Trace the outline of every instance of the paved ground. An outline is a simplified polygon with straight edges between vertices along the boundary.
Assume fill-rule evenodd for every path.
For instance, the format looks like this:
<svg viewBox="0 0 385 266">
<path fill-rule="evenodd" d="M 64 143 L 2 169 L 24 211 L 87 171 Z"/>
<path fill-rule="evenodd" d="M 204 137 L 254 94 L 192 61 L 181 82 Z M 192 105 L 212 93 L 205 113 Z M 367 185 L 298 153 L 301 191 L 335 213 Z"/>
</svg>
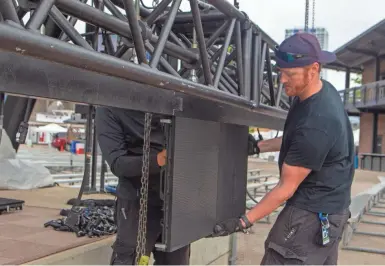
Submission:
<svg viewBox="0 0 385 266">
<path fill-rule="evenodd" d="M 240 265 L 259 264 L 263 256 L 264 250 L 264 242 L 270 229 L 273 224 L 266 224 L 258 223 L 253 228 L 253 233 L 248 235 L 239 234 L 238 239 L 238 257 L 237 264 Z M 385 263 L 385 255 L 366 253 L 353 251 L 341 250 L 340 253 L 338 264 L 343 265 L 380 265 Z M 377 176 L 385 173 L 382 173 L 358 170 L 355 175 L 354 182 L 352 189 L 352 196 L 370 187 L 379 182 Z M 354 236 L 351 242 L 351 245 L 381 249 L 385 249 L 384 238 L 378 237 L 358 236 Z M 264 173 L 278 174 L 277 164 L 275 163 L 258 162 L 258 160 L 254 160 L 249 164 L 249 168 L 260 168 L 265 169 Z M 363 224 L 361 224 L 359 228 L 366 231 L 374 231 L 376 228 L 385 233 L 385 226 L 378 226 Z M 369 218 L 374 221 L 380 221 L 385 222 L 385 218 L 375 217 Z"/>
<path fill-rule="evenodd" d="M 1 197 L 20 199 L 25 201 L 24 210 L 0 215 L 0 265 L 10 264 L 11 265 L 17 265 L 22 264 L 54 254 L 85 245 L 107 238 L 108 236 L 100 238 L 77 237 L 72 233 L 55 231 L 53 228 L 44 228 L 44 223 L 63 217 L 59 215 L 61 208 L 71 208 L 66 203 L 68 200 L 77 196 L 78 189 L 73 188 L 51 187 L 49 188 L 26 190 L 1 190 Z M 113 196 L 106 194 L 94 194 L 90 195 L 84 195 L 84 199 L 90 198 L 95 199 L 113 199 Z"/>
<path fill-rule="evenodd" d="M 256 224 L 253 228 L 253 234 L 248 235 L 238 234 L 238 257 L 237 264 L 259 264 L 263 255 L 264 249 L 263 244 L 272 224 Z M 56 150 L 37 146 L 30 148 L 24 146 L 18 154 L 18 158 L 31 159 L 38 163 L 48 164 L 57 163 L 65 165 L 69 165 L 70 159 L 69 153 L 65 152 L 59 152 Z M 346 265 L 377 265 L 384 264 L 385 260 L 385 255 L 381 255 L 343 250 L 340 253 L 339 264 Z M 377 176 L 382 174 L 377 172 L 363 171 L 358 170 L 356 173 L 352 190 L 352 196 L 370 187 L 379 182 Z M 385 249 L 384 238 L 363 236 L 354 236 L 351 243 L 355 245 L 380 249 Z M 269 163 L 255 159 L 250 161 L 249 168 L 260 168 L 264 169 L 263 174 L 278 174 L 277 163 Z M 360 229 L 367 231 L 373 231 L 377 228 L 381 231 L 385 231 L 385 226 L 377 226 L 361 224 Z M 73 161 L 82 166 L 85 156 L 74 156 Z M 371 217 L 371 220 L 385 222 L 385 218 Z M 55 193 L 51 195 L 52 199 L 56 197 Z M 28 193 L 23 193 L 23 195 L 29 197 Z M 35 205 L 41 205 L 40 202 Z"/>
</svg>

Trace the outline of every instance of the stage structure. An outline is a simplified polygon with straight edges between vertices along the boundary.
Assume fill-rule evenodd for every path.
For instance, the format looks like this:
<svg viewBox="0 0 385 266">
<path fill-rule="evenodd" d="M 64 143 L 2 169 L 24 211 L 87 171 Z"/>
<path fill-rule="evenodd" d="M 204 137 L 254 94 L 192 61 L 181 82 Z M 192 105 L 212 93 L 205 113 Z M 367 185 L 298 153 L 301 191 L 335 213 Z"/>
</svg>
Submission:
<svg viewBox="0 0 385 266">
<path fill-rule="evenodd" d="M 248 125 L 282 130 L 289 104 L 276 75 L 271 55 L 276 43 L 235 6 L 225 0 L 185 1 L 190 8 L 187 12 L 180 11 L 182 0 L 145 1 L 119 0 L 35 0 L 1 0 L 0 6 L 0 91 L 8 95 L 4 107 L 4 126 L 16 149 L 18 145 L 17 131 L 20 143 L 36 98 L 58 99 L 93 106 L 111 106 L 164 115 L 165 135 L 165 145 L 168 151 L 168 162 L 162 177 L 164 204 L 163 238 L 158 247 L 168 252 L 208 235 L 216 222 L 242 214 L 245 209 Z M 79 33 L 74 26 L 81 20 L 91 32 Z M 101 34 L 103 42 L 102 50 L 97 37 Z M 146 115 L 149 123 L 151 115 Z"/>
</svg>

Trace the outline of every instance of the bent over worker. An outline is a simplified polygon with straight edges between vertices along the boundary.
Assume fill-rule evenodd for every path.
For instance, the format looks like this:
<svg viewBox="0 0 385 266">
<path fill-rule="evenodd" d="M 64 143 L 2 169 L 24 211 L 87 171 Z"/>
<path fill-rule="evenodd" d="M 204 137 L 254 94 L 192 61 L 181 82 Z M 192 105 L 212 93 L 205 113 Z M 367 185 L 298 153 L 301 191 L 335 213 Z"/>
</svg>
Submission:
<svg viewBox="0 0 385 266">
<path fill-rule="evenodd" d="M 115 219 L 117 226 L 117 233 L 116 240 L 113 246 L 113 252 L 110 265 L 135 265 L 140 203 L 140 194 L 142 170 L 142 161 L 144 137 L 145 113 L 137 111 L 116 108 L 98 107 L 96 111 L 96 120 L 97 136 L 101 150 L 109 165 L 112 173 L 118 177 L 117 196 L 115 207 Z M 161 220 L 163 216 L 163 202 L 160 196 L 160 174 L 161 168 L 165 163 L 165 152 L 163 148 L 163 133 L 160 121 L 161 117 L 157 115 L 153 115 L 151 124 L 150 145 L 149 174 L 146 242 L 146 255 L 154 254 L 155 265 L 188 265 L 190 256 L 190 245 L 183 247 L 173 252 L 168 253 L 155 250 L 155 245 L 162 233 Z"/>
<path fill-rule="evenodd" d="M 265 252 L 261 265 L 304 264 L 319 264 L 336 265 L 338 257 L 338 246 L 346 223 L 350 215 L 349 208 L 351 197 L 351 187 L 354 174 L 354 146 L 352 128 L 340 96 L 336 89 L 327 81 L 320 79 L 321 64 L 329 63 L 335 60 L 335 54 L 321 50 L 319 42 L 313 34 L 300 33 L 285 39 L 275 52 L 277 65 L 280 71 L 280 79 L 284 86 L 287 95 L 294 98 L 287 116 L 282 137 L 269 140 L 256 141 L 251 138 L 249 142 L 253 143 L 252 153 L 280 151 L 278 163 L 280 172 L 280 182 L 251 210 L 245 215 L 239 218 L 230 219 L 219 224 L 214 229 L 213 236 L 227 235 L 249 227 L 258 220 L 269 214 L 286 202 L 285 206 L 277 218 L 265 242 Z"/>
</svg>

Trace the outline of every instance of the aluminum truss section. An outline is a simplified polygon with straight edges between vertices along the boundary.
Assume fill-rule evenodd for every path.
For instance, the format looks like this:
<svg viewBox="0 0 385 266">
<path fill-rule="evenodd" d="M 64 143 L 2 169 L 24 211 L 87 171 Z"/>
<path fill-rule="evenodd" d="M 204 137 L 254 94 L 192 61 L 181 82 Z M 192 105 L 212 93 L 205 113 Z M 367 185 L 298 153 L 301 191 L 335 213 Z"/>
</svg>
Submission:
<svg viewBox="0 0 385 266">
<path fill-rule="evenodd" d="M 277 78 L 270 54 L 276 43 L 245 15 L 225 0 L 209 1 L 208 5 L 198 0 L 187 1 L 190 12 L 181 12 L 182 0 L 163 0 L 153 7 L 140 6 L 140 19 L 134 14 L 134 0 L 42 0 L 38 1 L 18 0 L 19 6 L 14 6 L 12 0 L 5 0 L 9 5 L 0 5 L 3 20 L 0 24 L 0 90 L 7 93 L 37 97 L 61 99 L 86 104 L 126 107 L 136 110 L 244 125 L 253 125 L 281 129 L 289 106 Z M 57 39 L 42 34 L 42 26 L 47 27 L 47 17 L 62 31 Z M 79 33 L 73 26 L 80 21 L 93 25 L 96 32 Z M 104 50 L 95 45 L 95 38 L 86 37 L 102 35 Z M 111 36 L 117 36 L 118 41 L 114 47 Z M 22 19 L 27 13 L 31 14 L 29 19 Z M 136 62 L 131 62 L 130 58 L 137 58 Z"/>
</svg>

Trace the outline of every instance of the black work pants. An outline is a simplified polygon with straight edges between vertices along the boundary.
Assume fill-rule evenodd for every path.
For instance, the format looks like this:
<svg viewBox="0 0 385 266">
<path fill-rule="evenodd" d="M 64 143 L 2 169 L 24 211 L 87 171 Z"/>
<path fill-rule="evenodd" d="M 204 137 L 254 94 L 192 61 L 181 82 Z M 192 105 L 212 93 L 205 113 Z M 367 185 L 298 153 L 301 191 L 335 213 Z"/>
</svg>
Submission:
<svg viewBox="0 0 385 266">
<path fill-rule="evenodd" d="M 322 245 L 321 224 L 317 213 L 311 212 L 288 205 L 280 213 L 265 242 L 265 253 L 260 265 L 282 265 L 286 264 L 295 265 L 336 265 L 338 258 L 338 247 L 342 236 L 343 230 L 349 218 L 350 213 L 348 209 L 338 214 L 332 214 L 328 217 L 330 225 L 329 230 L 330 243 L 324 246 Z"/>
<path fill-rule="evenodd" d="M 139 215 L 139 199 L 126 198 L 118 197 L 116 202 L 115 217 L 117 225 L 117 231 L 116 240 L 113 246 L 113 253 L 111 259 L 111 265 L 135 265 L 137 238 Z M 155 250 L 155 245 L 157 241 L 161 236 L 162 229 L 161 224 L 161 219 L 163 216 L 161 207 L 159 206 L 148 205 L 147 218 L 146 249 L 146 255 L 150 256 L 151 252 L 153 253 L 155 262 L 153 263 L 156 265 L 188 265 L 190 257 L 190 247 L 189 245 L 173 252 L 163 252 Z"/>
</svg>

